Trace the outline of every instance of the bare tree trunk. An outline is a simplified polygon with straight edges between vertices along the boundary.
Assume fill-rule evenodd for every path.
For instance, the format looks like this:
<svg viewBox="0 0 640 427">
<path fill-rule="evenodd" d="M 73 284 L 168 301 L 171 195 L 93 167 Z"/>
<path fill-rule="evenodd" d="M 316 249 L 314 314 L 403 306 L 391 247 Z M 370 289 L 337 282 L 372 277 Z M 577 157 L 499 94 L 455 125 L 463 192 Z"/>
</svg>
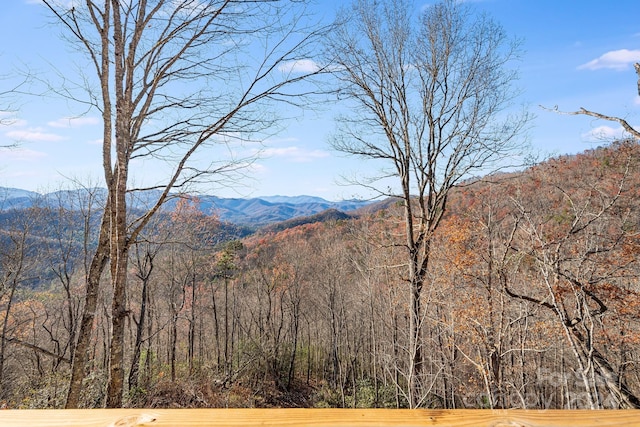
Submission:
<svg viewBox="0 0 640 427">
<path fill-rule="evenodd" d="M 409 360 L 408 373 L 408 386 L 409 408 L 415 408 L 420 398 L 420 384 L 419 380 L 422 368 L 422 350 L 420 337 L 421 335 L 421 304 L 420 300 L 422 287 L 422 283 L 410 281 L 410 299 L 411 303 L 410 320 Z"/>
<path fill-rule="evenodd" d="M 124 386 L 124 362 L 125 324 L 128 313 L 127 308 L 126 285 L 127 259 L 127 249 L 120 251 L 120 257 L 115 264 L 117 265 L 115 273 L 113 302 L 112 303 L 112 320 L 111 343 L 109 351 L 110 373 L 107 391 L 107 395 L 106 408 L 118 408 L 122 406 L 122 402 Z"/>
<path fill-rule="evenodd" d="M 142 347 L 142 335 L 145 325 L 147 306 L 148 281 L 146 279 L 143 283 L 139 321 L 137 322 L 136 329 L 136 335 L 131 367 L 128 378 L 128 384 L 129 390 L 135 389 L 138 385 L 139 381 L 139 375 L 140 359 Z"/>
<path fill-rule="evenodd" d="M 212 297 L 212 312 L 214 324 L 214 332 L 216 348 L 216 368 L 220 373 L 221 359 L 220 329 L 218 316 L 216 299 L 217 287 L 212 284 L 211 289 Z"/>
<path fill-rule="evenodd" d="M 170 374 L 171 381 L 174 382 L 176 381 L 176 371 L 177 337 L 177 322 L 178 318 L 177 313 L 172 313 L 172 317 L 170 329 L 169 352 Z"/>
<path fill-rule="evenodd" d="M 188 368 L 189 376 L 193 375 L 194 371 L 195 343 L 196 315 L 196 303 L 197 299 L 196 284 L 196 266 L 195 261 L 192 260 L 191 267 L 191 309 L 189 318 L 188 343 Z"/>
<path fill-rule="evenodd" d="M 143 341 L 142 336 L 146 324 L 148 297 L 148 292 L 150 277 L 154 267 L 153 260 L 155 255 L 148 251 L 144 255 L 146 265 L 140 265 L 138 276 L 142 281 L 141 303 L 140 310 L 139 319 L 136 325 L 136 334 L 132 362 L 128 378 L 128 382 L 129 390 L 135 389 L 138 385 L 139 381 L 139 377 L 140 359 Z"/>
<path fill-rule="evenodd" d="M 423 309 L 421 304 L 422 292 L 426 279 L 429 258 L 430 242 L 424 233 L 420 232 L 415 237 L 413 211 L 411 205 L 412 201 L 407 181 L 405 188 L 404 210 L 406 230 L 406 242 L 409 255 L 409 284 L 410 298 L 409 329 L 410 333 L 409 340 L 408 391 L 409 407 L 416 408 L 421 399 L 422 392 L 421 387 L 421 379 L 423 367 L 422 328 Z M 427 213 L 423 208 L 420 213 L 419 227 L 423 230 L 430 228 Z M 424 206 L 424 201 L 418 200 L 419 206 Z"/>
<path fill-rule="evenodd" d="M 225 272 L 224 275 L 224 293 L 225 297 L 224 310 L 224 370 L 225 378 L 230 378 L 231 374 L 231 355 L 229 349 L 230 344 L 229 323 L 229 302 L 228 283 L 229 279 L 227 277 Z"/>
<path fill-rule="evenodd" d="M 85 369 L 89 356 L 88 352 L 97 308 L 100 280 L 109 258 L 108 249 L 109 221 L 106 213 L 102 219 L 97 248 L 91 262 L 86 280 L 86 291 L 83 312 L 79 330 L 78 338 L 72 358 L 72 364 L 70 384 L 65 406 L 66 409 L 79 408 L 80 397 L 82 390 L 82 384 L 85 373 Z"/>
<path fill-rule="evenodd" d="M 288 375 L 287 386 L 287 390 L 291 389 L 295 374 L 295 363 L 297 351 L 299 330 L 300 312 L 299 308 L 300 302 L 297 296 L 291 296 L 296 300 L 292 302 L 292 315 L 291 313 L 293 325 L 291 326 L 292 330 L 291 330 L 293 341 L 290 352 Z"/>
<path fill-rule="evenodd" d="M 127 188 L 127 172 L 128 158 L 127 149 L 128 145 L 121 142 L 130 140 L 125 124 L 117 120 L 116 127 L 116 141 L 122 141 L 116 146 L 117 162 L 114 176 L 115 182 L 110 184 L 109 196 L 111 201 L 110 218 L 110 239 L 111 281 L 113 289 L 111 343 L 109 354 L 110 367 L 106 406 L 110 408 L 117 408 L 122 406 L 122 402 L 124 387 L 124 352 L 126 319 L 128 314 L 127 303 L 127 277 L 128 255 L 130 244 L 127 223 L 127 204 L 126 200 Z M 117 107 L 118 111 L 125 107 L 118 102 Z M 123 72 L 116 65 L 116 75 Z M 118 28 L 118 19 L 114 19 L 115 28 Z M 117 76 L 115 81 L 121 81 Z M 118 96 L 117 100 L 124 99 Z M 116 45 L 125 41 L 119 41 Z"/>
</svg>

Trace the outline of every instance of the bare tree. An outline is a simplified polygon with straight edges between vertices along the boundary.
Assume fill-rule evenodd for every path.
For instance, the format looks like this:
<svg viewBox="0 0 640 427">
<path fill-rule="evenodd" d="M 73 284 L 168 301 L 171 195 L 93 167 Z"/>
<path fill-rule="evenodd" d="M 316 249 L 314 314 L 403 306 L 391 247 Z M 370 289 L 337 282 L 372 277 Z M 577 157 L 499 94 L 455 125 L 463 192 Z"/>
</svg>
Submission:
<svg viewBox="0 0 640 427">
<path fill-rule="evenodd" d="M 633 286 L 637 278 L 637 257 L 626 255 L 624 243 L 637 238 L 637 231 L 627 226 L 629 212 L 636 209 L 637 185 L 632 171 L 637 170 L 638 160 L 637 144 L 628 142 L 613 149 L 605 149 L 594 152 L 592 156 L 602 163 L 606 173 L 590 175 L 584 172 L 569 179 L 561 169 L 571 171 L 571 166 L 563 159 L 556 160 L 550 167 L 540 168 L 538 182 L 545 186 L 545 203 L 541 203 L 532 191 L 529 196 L 533 199 L 521 201 L 513 200 L 519 213 L 517 232 L 525 243 L 511 244 L 510 249 L 530 257 L 538 272 L 541 289 L 534 293 L 536 280 L 530 280 L 526 290 L 517 293 L 505 286 L 506 293 L 513 298 L 535 303 L 556 316 L 576 363 L 585 394 L 585 406 L 594 409 L 610 407 L 640 408 L 640 400 L 624 375 L 624 369 L 616 366 L 616 353 L 609 344 L 603 345 L 599 334 L 613 335 L 611 326 L 605 324 L 604 317 L 613 318 L 618 315 L 615 310 L 616 300 L 623 299 L 629 305 L 637 293 Z M 550 221 L 549 212 L 557 212 Z"/>
<path fill-rule="evenodd" d="M 160 251 L 162 244 L 148 240 L 144 242 L 138 242 L 134 247 L 132 255 L 136 278 L 140 280 L 142 288 L 141 290 L 139 316 L 136 318 L 135 314 L 131 317 L 135 324 L 135 337 L 131 367 L 129 371 L 128 381 L 129 391 L 138 388 L 141 355 L 143 342 L 143 334 L 147 326 L 146 321 L 148 314 L 148 308 L 151 278 L 155 266 L 154 262 L 156 257 Z"/>
<path fill-rule="evenodd" d="M 593 117 L 597 119 L 618 123 L 634 140 L 640 140 L 640 130 L 633 127 L 633 125 L 628 122 L 628 120 L 621 117 L 608 115 L 586 109 L 582 106 L 579 110 L 570 112 L 561 112 L 556 109 L 555 111 L 565 114 L 574 115 L 585 115 Z M 640 97 L 640 63 L 635 63 L 634 65 L 635 71 L 638 76 L 637 90 Z"/>
<path fill-rule="evenodd" d="M 14 208 L 3 211 L 0 223 L 0 398 L 6 399 L 15 387 L 12 383 L 12 375 L 7 372 L 8 348 L 10 343 L 19 344 L 35 351 L 46 352 L 46 350 L 19 339 L 23 337 L 15 331 L 21 326 L 19 322 L 12 321 L 14 306 L 20 302 L 19 294 L 20 289 L 39 279 L 35 275 L 38 271 L 37 260 L 39 253 L 37 248 L 38 238 L 34 232 L 42 218 L 42 209 L 36 206 L 20 211 Z M 51 356 L 63 359 L 54 353 L 48 352 Z"/>
<path fill-rule="evenodd" d="M 86 82 L 83 95 L 68 89 L 61 92 L 100 112 L 103 119 L 102 161 L 108 194 L 98 245 L 89 274 L 86 307 L 77 344 L 67 407 L 77 407 L 86 356 L 86 343 L 95 307 L 93 300 L 102 273 L 109 262 L 113 292 L 110 374 L 106 406 L 121 407 L 124 381 L 123 356 L 125 321 L 127 314 L 127 288 L 126 275 L 129 249 L 145 226 L 176 189 L 225 176 L 247 164 L 247 159 L 237 158 L 230 144 L 266 131 L 276 124 L 276 118 L 266 106 L 271 101 L 298 102 L 305 89 L 293 90 L 292 85 L 322 71 L 319 67 L 304 73 L 295 72 L 297 61 L 308 58 L 314 43 L 321 34 L 307 15 L 304 2 L 227 0 L 200 1 L 196 0 L 86 0 L 68 9 L 63 1 L 43 0 L 87 58 L 94 77 L 82 76 L 80 80 Z M 144 167 L 162 167 L 166 172 L 166 180 L 137 187 L 131 185 L 134 159 Z M 131 217 L 128 194 L 150 191 L 148 207 L 135 217 Z"/>
<path fill-rule="evenodd" d="M 475 174 L 488 173 L 517 162 L 521 146 L 517 138 L 527 120 L 527 114 L 507 115 L 515 95 L 512 85 L 518 75 L 509 66 L 517 56 L 517 43 L 510 42 L 501 27 L 486 16 L 475 14 L 468 4 L 446 0 L 428 8 L 415 20 L 412 2 L 405 0 L 356 0 L 352 9 L 344 12 L 346 24 L 332 34 L 327 43 L 326 52 L 336 64 L 332 69 L 339 83 L 338 95 L 350 101 L 350 114 L 339 118 L 341 126 L 332 143 L 336 149 L 351 155 L 382 161 L 388 169 L 372 179 L 361 183 L 383 195 L 398 196 L 404 205 L 406 273 L 409 295 L 410 327 L 406 373 L 408 405 L 414 408 L 421 403 L 421 376 L 423 365 L 421 334 L 424 308 L 421 304 L 424 286 L 429 284 L 428 271 L 432 237 L 444 214 L 450 189 Z M 391 177 L 399 192 L 380 190 L 380 184 L 388 184 Z"/>
</svg>

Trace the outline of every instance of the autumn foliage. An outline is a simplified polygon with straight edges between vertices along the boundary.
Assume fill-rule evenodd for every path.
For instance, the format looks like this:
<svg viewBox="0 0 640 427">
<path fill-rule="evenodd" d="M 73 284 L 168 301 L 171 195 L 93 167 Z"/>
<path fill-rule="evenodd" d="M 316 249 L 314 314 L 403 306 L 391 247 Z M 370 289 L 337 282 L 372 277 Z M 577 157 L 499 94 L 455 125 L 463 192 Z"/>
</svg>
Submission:
<svg viewBox="0 0 640 427">
<path fill-rule="evenodd" d="M 258 232 L 243 240 L 221 241 L 219 220 L 198 210 L 197 200 L 184 200 L 145 231 L 130 253 L 127 335 L 127 405 L 167 407 L 318 406 L 359 407 L 406 407 L 406 394 L 409 308 L 400 205 L 388 202 L 350 219 L 311 223 L 279 231 Z M 524 171 L 488 177 L 454 188 L 448 211 L 434 237 L 427 284 L 423 292 L 420 345 L 424 354 L 421 383 L 426 385 L 419 406 L 439 408 L 604 408 L 639 407 L 640 385 L 640 148 L 637 143 L 623 141 L 575 155 L 551 159 Z M 60 407 L 64 402 L 83 289 L 83 250 L 71 228 L 45 229 L 31 212 L 24 212 L 22 224 L 2 222 L 0 265 L 0 324 L 2 335 L 0 404 L 5 407 Z M 103 292 L 91 342 L 92 363 L 86 374 L 83 407 L 99 407 L 105 397 L 109 291 Z M 48 212 L 50 220 L 66 212 Z"/>
</svg>

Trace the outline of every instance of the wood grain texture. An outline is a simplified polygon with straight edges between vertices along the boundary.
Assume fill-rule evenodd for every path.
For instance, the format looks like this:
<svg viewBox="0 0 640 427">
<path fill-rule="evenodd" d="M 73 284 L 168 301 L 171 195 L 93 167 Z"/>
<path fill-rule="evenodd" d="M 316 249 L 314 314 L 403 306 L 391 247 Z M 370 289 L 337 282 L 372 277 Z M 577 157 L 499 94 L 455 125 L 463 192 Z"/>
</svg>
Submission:
<svg viewBox="0 0 640 427">
<path fill-rule="evenodd" d="M 578 410 L 565 411 L 561 410 L 534 411 L 522 410 L 409 410 L 365 409 L 117 409 L 96 409 L 92 410 L 0 410 L 0 427 L 74 426 L 118 427 L 157 426 L 308 426 L 318 427 L 339 426 L 407 426 L 420 427 L 424 426 L 479 427 L 485 426 L 496 427 L 586 426 L 640 426 L 640 410 L 604 410 L 600 411 Z"/>
</svg>

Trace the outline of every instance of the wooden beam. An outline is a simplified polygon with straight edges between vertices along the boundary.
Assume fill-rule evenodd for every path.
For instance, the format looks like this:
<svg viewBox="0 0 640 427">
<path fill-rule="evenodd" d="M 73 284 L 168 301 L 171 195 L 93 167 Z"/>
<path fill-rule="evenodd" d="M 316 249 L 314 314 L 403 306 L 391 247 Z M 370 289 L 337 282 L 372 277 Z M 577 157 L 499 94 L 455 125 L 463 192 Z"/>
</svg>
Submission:
<svg viewBox="0 0 640 427">
<path fill-rule="evenodd" d="M 615 426 L 640 426 L 640 410 L 434 410 L 353 409 L 91 409 L 87 410 L 0 410 L 0 426 L 7 427 L 72 426 L 120 427 L 157 426 L 183 426 L 187 427 L 222 426 L 310 426 L 318 427 L 339 426 L 402 426 L 419 427 L 423 426 L 480 427 L 484 426 L 499 427 L 578 426 L 596 427 Z"/>
</svg>

